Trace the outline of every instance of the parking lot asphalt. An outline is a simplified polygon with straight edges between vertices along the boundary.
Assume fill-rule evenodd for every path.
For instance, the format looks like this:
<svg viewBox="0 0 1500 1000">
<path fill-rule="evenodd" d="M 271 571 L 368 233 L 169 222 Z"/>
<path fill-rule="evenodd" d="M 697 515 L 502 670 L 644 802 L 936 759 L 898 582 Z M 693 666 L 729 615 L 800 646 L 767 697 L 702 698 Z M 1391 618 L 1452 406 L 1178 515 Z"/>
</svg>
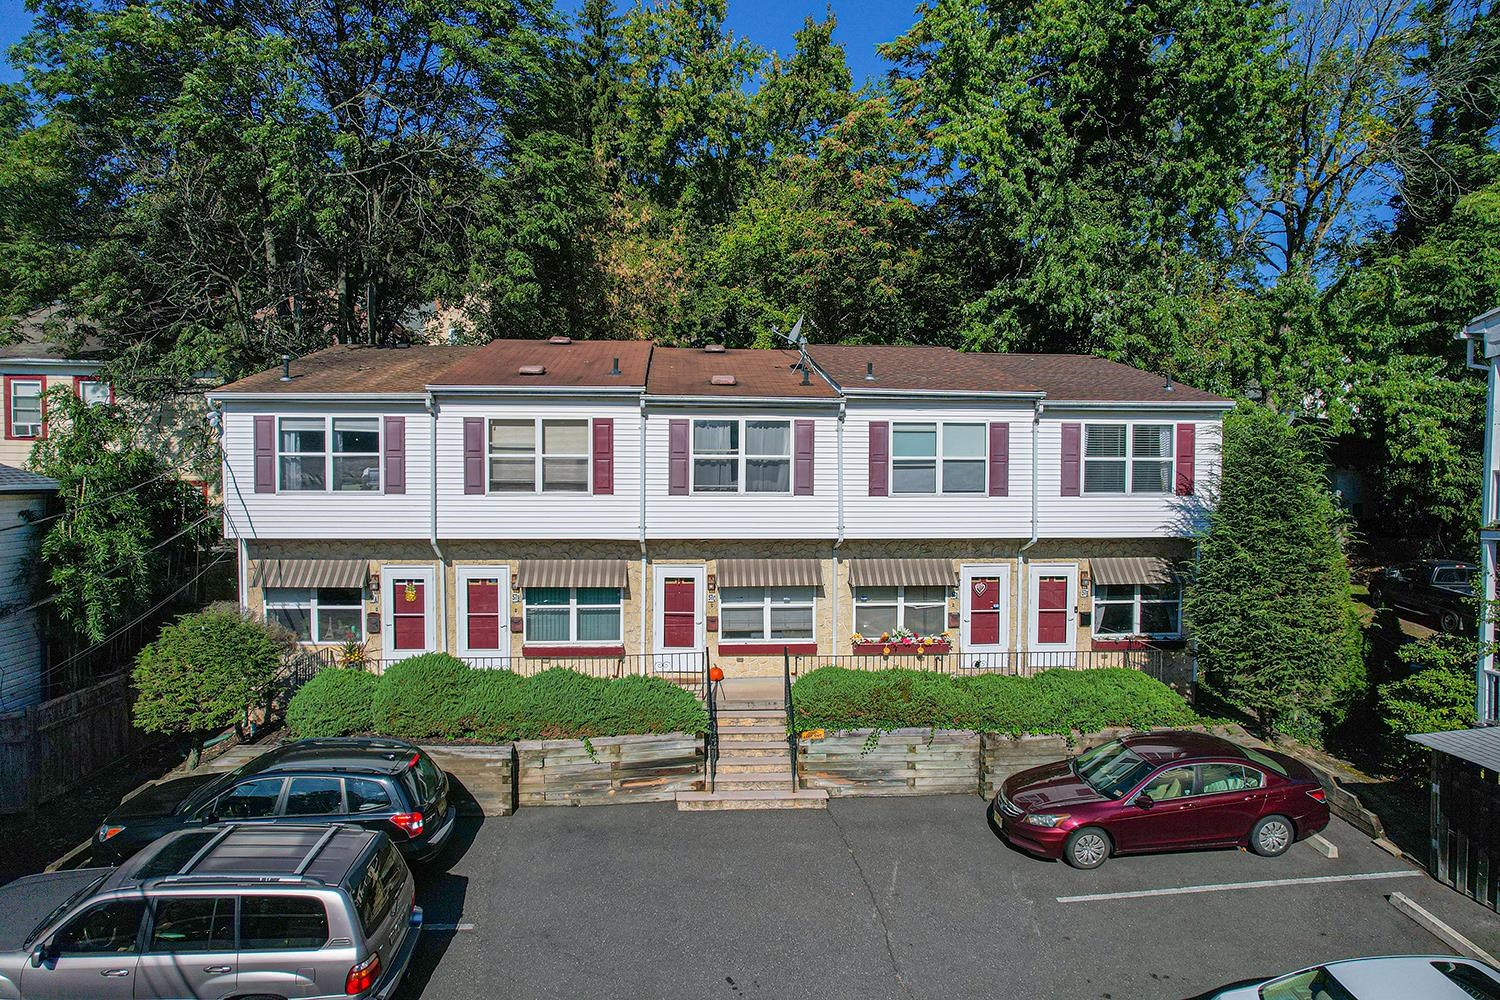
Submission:
<svg viewBox="0 0 1500 1000">
<path fill-rule="evenodd" d="M 1352 955 L 1449 952 L 1385 899 L 1396 890 L 1473 923 L 1460 929 L 1479 942 L 1500 938 L 1500 922 L 1337 821 L 1325 833 L 1341 853 L 1330 860 L 1303 842 L 1277 860 L 1231 850 L 1116 858 L 1091 873 L 1033 859 L 1003 843 L 988 825 L 984 801 L 973 796 L 835 799 L 827 811 L 679 813 L 670 805 L 522 809 L 511 817 L 470 822 L 435 868 L 419 872 L 419 897 L 430 925 L 399 996 L 435 1000 L 478 997 L 781 998 L 1187 998 L 1225 983 Z"/>
</svg>

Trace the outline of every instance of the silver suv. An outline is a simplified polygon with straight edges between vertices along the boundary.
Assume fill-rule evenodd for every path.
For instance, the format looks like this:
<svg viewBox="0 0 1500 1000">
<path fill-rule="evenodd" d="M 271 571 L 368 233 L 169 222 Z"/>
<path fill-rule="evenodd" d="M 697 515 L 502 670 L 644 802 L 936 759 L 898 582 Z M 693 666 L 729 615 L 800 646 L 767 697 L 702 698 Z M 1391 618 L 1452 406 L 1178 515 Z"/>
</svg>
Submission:
<svg viewBox="0 0 1500 1000">
<path fill-rule="evenodd" d="M 383 832 L 348 826 L 219 826 L 177 832 L 159 840 L 115 870 L 90 869 L 31 876 L 0 887 L 0 1000 L 191 998 L 387 998 L 393 993 L 414 951 L 422 920 L 413 877 L 396 847 Z"/>
</svg>

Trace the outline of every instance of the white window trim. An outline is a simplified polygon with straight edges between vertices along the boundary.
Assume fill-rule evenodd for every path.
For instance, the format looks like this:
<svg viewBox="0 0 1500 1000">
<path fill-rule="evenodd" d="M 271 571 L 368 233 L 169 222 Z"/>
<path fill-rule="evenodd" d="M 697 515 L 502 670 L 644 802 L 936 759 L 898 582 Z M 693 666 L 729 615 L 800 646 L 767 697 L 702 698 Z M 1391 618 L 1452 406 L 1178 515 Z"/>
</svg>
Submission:
<svg viewBox="0 0 1500 1000">
<path fill-rule="evenodd" d="M 565 496 L 587 496 L 593 493 L 592 419 L 585 417 L 557 417 L 535 418 L 492 416 L 485 420 L 485 482 L 487 495 L 499 497 L 516 496 L 536 496 L 544 493 Z M 491 470 L 494 457 L 491 429 L 495 422 L 523 423 L 530 418 L 533 424 L 532 460 L 533 464 L 533 485 L 531 491 L 495 489 Z M 585 432 L 585 451 L 581 454 L 550 454 L 543 451 L 543 424 L 547 422 L 583 423 Z M 583 459 L 585 472 L 584 488 L 580 490 L 544 490 L 543 485 L 544 459 L 548 457 L 562 459 Z M 509 456 L 518 460 L 523 456 Z"/>
<path fill-rule="evenodd" d="M 23 378 L 12 376 L 6 383 L 8 392 L 6 402 L 9 417 L 10 435 L 13 439 L 26 440 L 35 440 L 41 438 L 46 424 L 46 381 L 44 376 L 28 377 Z M 26 385 L 37 385 L 38 423 L 24 425 L 33 428 L 31 433 L 24 434 L 20 432 L 15 410 L 16 388 Z"/>
<path fill-rule="evenodd" d="M 1109 641 L 1141 638 L 1150 639 L 1173 640 L 1182 638 L 1182 589 L 1179 581 L 1170 585 L 1176 588 L 1176 600 L 1155 600 L 1143 601 L 1141 594 L 1142 584 L 1132 584 L 1132 597 L 1129 601 L 1100 598 L 1097 585 L 1094 592 L 1093 627 L 1093 637 Z M 1174 605 L 1177 610 L 1178 630 L 1174 632 L 1150 633 L 1141 631 L 1142 604 L 1155 604 Z M 1099 632 L 1099 624 L 1102 619 L 1099 606 L 1123 605 L 1128 604 L 1132 610 L 1132 632 Z"/>
<path fill-rule="evenodd" d="M 694 417 L 689 423 L 689 465 L 690 495 L 712 496 L 791 496 L 795 489 L 795 425 L 792 420 L 775 417 Z M 699 489 L 696 480 L 696 466 L 700 456 L 696 451 L 696 425 L 700 423 L 738 423 L 738 447 L 734 455 L 713 453 L 701 456 L 705 460 L 735 460 L 737 464 L 736 490 Z M 785 424 L 787 429 L 787 451 L 784 456 L 772 455 L 748 455 L 748 450 L 747 422 Z M 747 487 L 747 463 L 748 459 L 785 461 L 788 469 L 787 489 L 750 491 Z"/>
<path fill-rule="evenodd" d="M 894 604 L 897 612 L 896 629 L 906 628 L 905 615 L 909 603 L 906 598 L 907 585 L 896 585 L 897 594 L 894 602 L 886 601 L 860 602 L 857 591 L 864 589 L 877 589 L 873 587 L 852 587 L 853 604 L 855 615 L 861 607 L 890 607 Z M 950 588 L 944 585 L 942 598 L 938 601 L 915 601 L 910 603 L 918 607 L 941 607 L 945 609 L 945 622 L 948 596 Z M 946 627 L 933 635 L 947 631 Z M 864 636 L 868 640 L 872 637 Z"/>
<path fill-rule="evenodd" d="M 889 494 L 903 496 L 933 496 L 982 497 L 988 494 L 990 454 L 988 422 L 980 420 L 942 420 L 936 421 L 905 420 L 891 422 L 887 480 Z M 896 490 L 894 472 L 898 462 L 927 462 L 928 458 L 898 458 L 895 454 L 895 435 L 899 427 L 935 427 L 935 454 L 931 459 L 935 465 L 935 487 L 932 492 Z M 945 453 L 946 427 L 951 426 L 978 427 L 982 430 L 982 446 L 980 456 L 948 459 Z M 945 462 L 949 461 L 966 463 L 981 462 L 983 469 L 980 488 L 972 491 L 948 491 L 943 488 Z"/>
<path fill-rule="evenodd" d="M 455 568 L 455 586 L 457 590 L 458 614 L 456 625 L 459 655 L 490 658 L 509 658 L 511 654 L 510 607 L 510 566 L 503 564 L 493 565 L 463 565 Z M 500 645 L 499 649 L 471 649 L 468 645 L 468 582 L 475 579 L 497 579 L 499 588 L 498 610 L 499 614 Z"/>
<path fill-rule="evenodd" d="M 719 612 L 720 646 L 731 646 L 739 644 L 790 644 L 817 642 L 817 588 L 813 586 L 795 588 L 767 586 L 755 588 L 720 588 Z M 771 611 L 773 607 L 812 610 L 812 630 L 810 636 L 779 639 L 771 637 Z M 762 610 L 761 637 L 724 639 L 724 609 L 729 608 L 751 608 L 758 607 Z M 806 589 L 812 593 L 806 602 L 772 603 L 770 595 L 774 589 Z M 722 594 L 725 589 L 760 589 L 764 593 L 760 602 L 729 602 L 724 600 Z"/>
<path fill-rule="evenodd" d="M 1176 429 L 1174 424 L 1160 420 L 1137 420 L 1133 421 L 1094 421 L 1085 423 L 1080 434 L 1079 449 L 1080 496 L 1123 496 L 1136 495 L 1152 497 L 1172 496 L 1175 492 L 1177 456 Z M 1166 462 L 1168 466 L 1167 489 L 1160 491 L 1136 491 L 1133 486 L 1133 469 L 1137 458 L 1134 453 L 1135 429 L 1139 426 L 1164 427 L 1168 428 L 1169 455 L 1160 457 L 1140 457 L 1139 462 Z M 1087 452 L 1088 430 L 1092 427 L 1125 427 L 1125 455 L 1118 457 L 1088 457 Z M 1087 468 L 1089 462 L 1125 462 L 1123 491 L 1101 490 L 1089 490 Z"/>
<path fill-rule="evenodd" d="M 624 620 L 623 616 L 624 588 L 596 588 L 618 590 L 620 602 L 607 604 L 578 604 L 578 587 L 568 587 L 569 600 L 566 605 L 538 605 L 538 609 L 557 610 L 566 608 L 569 613 L 568 617 L 570 638 L 566 640 L 533 639 L 528 635 L 530 603 L 525 598 L 530 589 L 564 589 L 560 588 L 523 588 L 522 601 L 523 645 L 589 647 L 622 645 L 624 640 Z M 591 609 L 606 608 L 618 608 L 620 628 L 617 638 L 582 640 L 577 638 L 579 630 L 578 612 L 580 607 Z"/>
<path fill-rule="evenodd" d="M 321 640 L 317 638 L 319 634 L 319 614 L 322 607 L 318 598 L 319 589 L 353 589 L 357 588 L 278 587 L 268 588 L 263 592 L 265 616 L 269 620 L 271 610 L 309 610 L 309 638 L 305 640 L 299 639 L 297 644 L 307 646 L 324 646 L 341 644 L 344 640 Z M 270 600 L 270 590 L 294 590 L 306 592 L 309 596 L 309 604 Z M 368 639 L 365 620 L 365 602 L 363 589 L 360 589 L 361 597 L 358 607 L 358 635 L 356 641 L 363 643 Z M 356 605 L 328 604 L 328 610 L 352 610 Z"/>
<path fill-rule="evenodd" d="M 314 414 L 302 415 L 286 414 L 277 417 L 274 429 L 276 472 L 276 492 L 292 495 L 309 495 L 328 494 L 342 497 L 382 495 L 385 487 L 384 454 L 384 421 L 379 415 L 358 414 L 320 415 Z M 334 488 L 333 463 L 335 454 L 341 457 L 373 457 L 378 471 L 378 481 L 372 490 L 338 490 Z M 324 486 L 321 490 L 291 489 L 284 486 L 282 478 L 282 457 L 306 457 L 322 454 L 324 461 Z M 334 419 L 345 420 L 371 420 L 375 421 L 376 447 L 374 452 L 334 452 L 333 423 Z M 325 447 L 322 452 L 295 452 L 282 450 L 282 423 L 286 420 L 310 420 L 323 419 Z"/>
</svg>

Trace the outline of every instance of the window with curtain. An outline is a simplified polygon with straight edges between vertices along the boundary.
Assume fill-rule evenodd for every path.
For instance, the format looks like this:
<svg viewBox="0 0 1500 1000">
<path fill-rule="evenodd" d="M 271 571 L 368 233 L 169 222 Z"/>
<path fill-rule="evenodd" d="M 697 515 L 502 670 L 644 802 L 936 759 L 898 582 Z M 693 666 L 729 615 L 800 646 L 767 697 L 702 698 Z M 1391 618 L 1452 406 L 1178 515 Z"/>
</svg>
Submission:
<svg viewBox="0 0 1500 1000">
<path fill-rule="evenodd" d="M 525 588 L 524 641 L 533 644 L 618 644 L 622 639 L 622 590 L 618 588 Z"/>
<path fill-rule="evenodd" d="M 326 421 L 323 417 L 279 418 L 278 459 L 281 491 L 324 491 L 327 487 L 328 438 Z"/>
<path fill-rule="evenodd" d="M 1085 426 L 1083 489 L 1085 493 L 1116 493 L 1164 494 L 1172 491 L 1174 427 L 1169 424 L 1090 424 Z"/>
<path fill-rule="evenodd" d="M 1094 592 L 1094 635 L 1099 638 L 1140 636 L 1160 638 L 1173 638 L 1181 635 L 1181 589 L 1178 583 L 1160 585 L 1098 584 Z"/>
<path fill-rule="evenodd" d="M 380 487 L 380 435 L 378 418 L 332 418 L 332 456 L 333 488 L 338 491 L 378 491 Z"/>
<path fill-rule="evenodd" d="M 746 420 L 745 425 L 745 491 L 752 493 L 789 493 L 791 489 L 791 460 L 792 438 L 790 421 Z"/>
<path fill-rule="evenodd" d="M 858 587 L 854 589 L 855 607 L 855 631 L 865 637 L 876 637 L 905 628 L 917 635 L 934 635 L 946 630 L 946 608 L 947 588 L 940 586 L 898 586 L 894 587 Z"/>
<path fill-rule="evenodd" d="M 937 493 L 937 424 L 895 423 L 892 429 L 891 452 L 892 456 L 891 493 L 928 494 Z"/>
<path fill-rule="evenodd" d="M 809 641 L 814 639 L 814 617 L 815 589 L 811 587 L 735 587 L 720 589 L 720 637 L 722 641 Z"/>
<path fill-rule="evenodd" d="M 305 643 L 335 643 L 364 640 L 363 593 L 359 588 L 266 588 L 265 593 L 265 614 L 267 620 L 285 627 Z"/>
<path fill-rule="evenodd" d="M 692 428 L 693 476 L 693 491 L 698 492 L 739 492 L 740 425 L 738 420 L 694 420 Z"/>
</svg>

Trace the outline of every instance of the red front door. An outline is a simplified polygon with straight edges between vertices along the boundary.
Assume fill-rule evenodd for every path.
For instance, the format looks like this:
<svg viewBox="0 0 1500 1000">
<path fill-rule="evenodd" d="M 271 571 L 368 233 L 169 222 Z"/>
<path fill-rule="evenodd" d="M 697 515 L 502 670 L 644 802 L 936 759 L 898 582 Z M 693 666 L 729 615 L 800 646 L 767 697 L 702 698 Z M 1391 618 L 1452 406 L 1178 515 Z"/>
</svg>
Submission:
<svg viewBox="0 0 1500 1000">
<path fill-rule="evenodd" d="M 663 647 L 667 649 L 692 649 L 696 647 L 696 589 L 694 577 L 680 578 L 670 577 L 664 580 L 664 594 L 662 616 Z"/>
<path fill-rule="evenodd" d="M 394 599 L 392 608 L 394 648 L 399 651 L 423 650 L 426 646 L 426 594 L 424 581 L 396 579 L 394 583 L 393 592 Z"/>
<path fill-rule="evenodd" d="M 1065 645 L 1068 640 L 1069 596 L 1069 579 L 1065 576 L 1043 576 L 1038 579 L 1036 618 L 1036 643 L 1044 645 Z"/>
<path fill-rule="evenodd" d="M 999 579 L 995 577 L 972 578 L 969 586 L 970 626 L 969 642 L 975 646 L 994 646 L 1000 644 L 1000 619 L 999 596 L 1000 592 Z"/>
<path fill-rule="evenodd" d="M 469 650 L 498 650 L 500 646 L 500 624 L 499 579 L 472 579 L 467 582 L 467 604 L 466 643 Z"/>
</svg>

